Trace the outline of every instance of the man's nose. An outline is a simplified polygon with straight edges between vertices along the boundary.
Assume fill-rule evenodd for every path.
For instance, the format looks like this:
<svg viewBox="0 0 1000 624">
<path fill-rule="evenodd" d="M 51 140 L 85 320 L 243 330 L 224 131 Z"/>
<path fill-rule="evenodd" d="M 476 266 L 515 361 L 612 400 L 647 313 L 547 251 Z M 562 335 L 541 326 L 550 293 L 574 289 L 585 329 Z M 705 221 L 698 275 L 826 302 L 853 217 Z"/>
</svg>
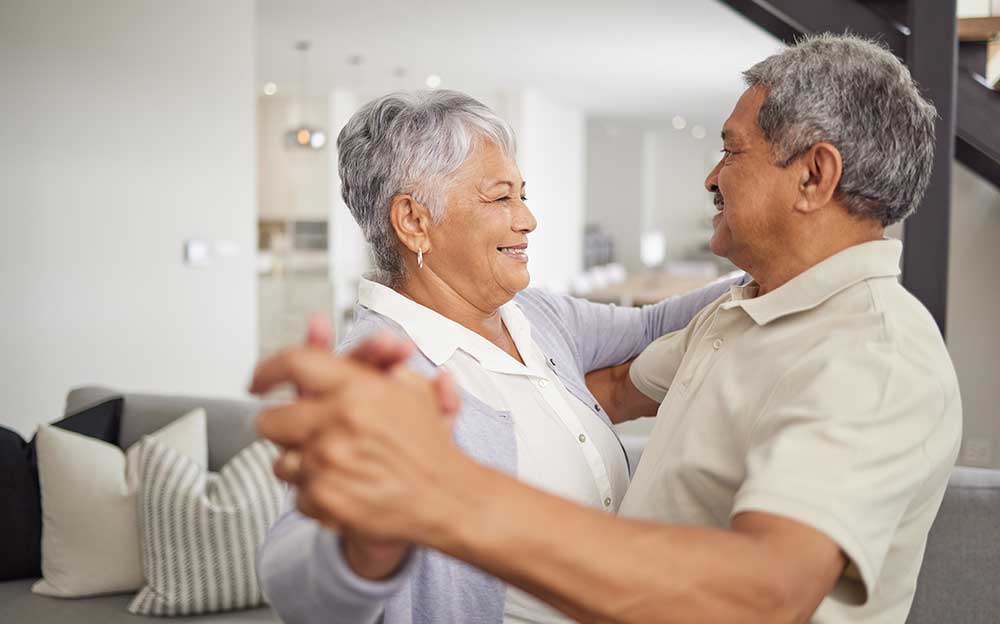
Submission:
<svg viewBox="0 0 1000 624">
<path fill-rule="evenodd" d="M 709 173 L 705 180 L 704 184 L 707 191 L 711 193 L 715 193 L 718 192 L 718 175 L 724 160 L 720 159 L 713 169 Z"/>
</svg>

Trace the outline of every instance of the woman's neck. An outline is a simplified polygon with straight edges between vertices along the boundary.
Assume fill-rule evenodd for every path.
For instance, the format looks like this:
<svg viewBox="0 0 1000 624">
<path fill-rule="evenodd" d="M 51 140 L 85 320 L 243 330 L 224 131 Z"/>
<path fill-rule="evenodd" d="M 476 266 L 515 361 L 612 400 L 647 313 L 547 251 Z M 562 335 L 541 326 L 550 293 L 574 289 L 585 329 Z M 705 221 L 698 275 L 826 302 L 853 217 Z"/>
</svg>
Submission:
<svg viewBox="0 0 1000 624">
<path fill-rule="evenodd" d="M 499 307 L 486 309 L 471 302 L 443 280 L 425 267 L 419 277 L 410 277 L 395 287 L 400 294 L 442 315 L 486 339 L 522 363 L 524 362 L 512 338 L 503 322 Z"/>
</svg>

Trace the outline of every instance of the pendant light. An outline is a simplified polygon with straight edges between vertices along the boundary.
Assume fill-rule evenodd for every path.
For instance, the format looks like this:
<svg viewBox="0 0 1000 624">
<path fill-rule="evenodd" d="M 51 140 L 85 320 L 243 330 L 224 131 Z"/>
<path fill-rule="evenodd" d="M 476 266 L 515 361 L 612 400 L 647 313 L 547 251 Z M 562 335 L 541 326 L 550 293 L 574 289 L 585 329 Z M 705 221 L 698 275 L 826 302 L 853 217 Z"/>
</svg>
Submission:
<svg viewBox="0 0 1000 624">
<path fill-rule="evenodd" d="M 327 139 L 326 133 L 321 129 L 311 126 L 305 122 L 307 74 L 307 56 L 311 46 L 310 41 L 300 41 L 295 44 L 295 49 L 299 54 L 300 70 L 299 74 L 298 109 L 299 123 L 286 134 L 288 146 L 316 150 L 320 150 L 326 145 Z"/>
</svg>

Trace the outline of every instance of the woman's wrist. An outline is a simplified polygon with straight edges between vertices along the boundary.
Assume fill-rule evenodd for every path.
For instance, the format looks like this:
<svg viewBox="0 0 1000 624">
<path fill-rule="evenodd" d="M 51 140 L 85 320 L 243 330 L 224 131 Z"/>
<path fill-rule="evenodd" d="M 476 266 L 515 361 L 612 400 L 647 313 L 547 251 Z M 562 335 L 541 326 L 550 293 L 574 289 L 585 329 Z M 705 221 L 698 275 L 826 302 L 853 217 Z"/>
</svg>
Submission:
<svg viewBox="0 0 1000 624">
<path fill-rule="evenodd" d="M 378 541 L 349 536 L 341 536 L 342 550 L 345 560 L 354 573 L 363 578 L 370 581 L 382 581 L 394 575 L 403 565 L 412 547 L 409 543 L 394 541 Z"/>
</svg>

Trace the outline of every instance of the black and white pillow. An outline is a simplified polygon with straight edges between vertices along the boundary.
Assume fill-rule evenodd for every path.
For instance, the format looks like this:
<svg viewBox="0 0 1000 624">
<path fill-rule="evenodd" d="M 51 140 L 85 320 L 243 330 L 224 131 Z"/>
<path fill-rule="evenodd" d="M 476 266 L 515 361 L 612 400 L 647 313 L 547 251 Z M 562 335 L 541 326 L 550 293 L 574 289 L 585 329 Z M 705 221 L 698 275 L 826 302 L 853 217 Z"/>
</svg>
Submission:
<svg viewBox="0 0 1000 624">
<path fill-rule="evenodd" d="M 0 582 L 24 578 L 36 578 L 41 576 L 41 545 L 42 523 L 35 438 L 29 444 L 15 431 L 0 426 L 0 537 Z M 112 444 L 118 443 L 123 405 L 123 398 L 115 397 L 82 409 L 52 424 L 53 426 Z"/>
<path fill-rule="evenodd" d="M 187 457 L 154 440 L 147 439 L 142 442 L 138 466 L 140 483 L 137 501 L 142 550 L 143 570 L 146 583 L 127 608 L 134 614 L 176 616 L 249 608 L 261 605 L 263 600 L 255 569 L 255 553 L 281 509 L 285 488 L 273 475 L 271 465 L 278 452 L 273 445 L 264 441 L 255 442 L 233 457 L 218 474 L 210 473 Z"/>
</svg>

